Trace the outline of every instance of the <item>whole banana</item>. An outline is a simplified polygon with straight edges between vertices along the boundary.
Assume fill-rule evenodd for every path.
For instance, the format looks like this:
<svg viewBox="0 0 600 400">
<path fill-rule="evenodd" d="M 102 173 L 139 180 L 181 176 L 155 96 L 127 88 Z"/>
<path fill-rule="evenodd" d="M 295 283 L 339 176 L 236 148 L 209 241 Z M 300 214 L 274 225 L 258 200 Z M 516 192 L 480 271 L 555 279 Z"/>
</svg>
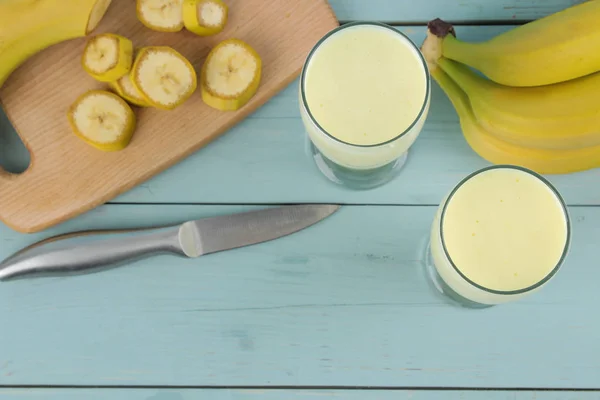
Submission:
<svg viewBox="0 0 600 400">
<path fill-rule="evenodd" d="M 428 27 L 430 32 L 443 39 L 441 51 L 443 56 L 470 66 L 477 69 L 495 82 L 510 86 L 537 86 L 557 83 L 584 76 L 600 70 L 600 52 L 596 50 L 600 44 L 600 0 L 589 0 L 556 13 L 517 27 L 484 42 L 472 43 L 459 40 L 456 36 L 452 25 L 440 19 L 430 20 Z"/>
<path fill-rule="evenodd" d="M 564 174 L 587 170 L 600 167 L 600 145 L 577 149 L 556 150 L 544 149 L 538 149 L 523 147 L 501 140 L 483 128 L 476 119 L 472 111 L 467 95 L 441 68 L 434 66 L 431 70 L 431 75 L 446 94 L 452 103 L 458 114 L 463 135 L 470 147 L 482 158 L 493 164 L 508 164 L 517 165 L 531 169 L 542 174 Z"/>
<path fill-rule="evenodd" d="M 538 87 L 513 87 L 501 85 L 482 77 L 463 64 L 441 57 L 436 63 L 468 96 L 472 110 L 479 123 L 487 130 L 504 140 L 525 147 L 556 149 L 570 149 L 600 145 L 600 72 L 576 79 L 560 83 Z"/>
<path fill-rule="evenodd" d="M 75 38 L 85 36 L 96 28 L 110 5 L 111 0 L 10 0 L 0 2 L 0 61 L 0 88 L 4 84 L 7 78 L 27 59 L 42 50 L 54 44 Z"/>
</svg>

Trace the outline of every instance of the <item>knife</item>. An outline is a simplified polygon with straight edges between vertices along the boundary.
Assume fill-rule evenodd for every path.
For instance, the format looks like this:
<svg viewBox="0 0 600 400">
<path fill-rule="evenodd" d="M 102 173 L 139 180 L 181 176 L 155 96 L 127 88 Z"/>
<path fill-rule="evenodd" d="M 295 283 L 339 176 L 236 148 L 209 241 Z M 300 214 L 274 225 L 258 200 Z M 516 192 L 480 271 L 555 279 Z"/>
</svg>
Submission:
<svg viewBox="0 0 600 400">
<path fill-rule="evenodd" d="M 286 206 L 201 219 L 163 227 L 120 230 L 81 231 L 52 237 L 27 247 L 0 263 L 0 280 L 29 275 L 48 275 L 66 273 L 81 273 L 92 272 L 101 268 L 118 266 L 126 262 L 158 254 L 167 253 L 190 258 L 268 241 L 288 235 L 308 227 L 329 216 L 339 209 L 338 205 L 315 204 Z"/>
</svg>

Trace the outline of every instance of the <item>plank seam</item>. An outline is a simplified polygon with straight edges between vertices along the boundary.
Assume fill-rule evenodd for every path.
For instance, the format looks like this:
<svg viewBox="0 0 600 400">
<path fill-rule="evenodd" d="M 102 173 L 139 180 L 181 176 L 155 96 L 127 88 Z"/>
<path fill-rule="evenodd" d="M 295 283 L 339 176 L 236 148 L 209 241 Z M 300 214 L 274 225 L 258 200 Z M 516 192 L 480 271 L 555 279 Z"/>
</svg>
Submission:
<svg viewBox="0 0 600 400">
<path fill-rule="evenodd" d="M 327 386 L 320 385 L 308 386 L 272 385 L 273 386 L 257 385 L 42 385 L 25 384 L 21 385 L 12 385 L 0 384 L 0 389 L 110 389 L 167 389 L 190 390 L 202 389 L 221 390 L 225 389 L 256 390 L 319 390 L 372 391 L 380 390 L 395 391 L 403 391 L 407 390 L 416 391 L 497 391 L 502 392 L 515 391 L 520 392 L 525 391 L 554 392 L 600 392 L 600 388 L 568 388 L 510 387 L 491 387 L 487 388 L 471 387 L 441 387 L 435 386 L 431 387 L 417 386 Z"/>
<path fill-rule="evenodd" d="M 312 204 L 334 204 L 344 206 L 361 207 L 359 206 L 378 207 L 438 207 L 439 204 L 428 203 L 424 204 L 408 203 L 352 203 L 330 202 L 290 202 L 280 203 L 282 202 L 267 203 L 259 202 L 261 203 L 244 202 L 242 203 L 234 202 L 227 203 L 213 202 L 145 202 L 141 203 L 135 202 L 108 202 L 104 205 L 117 206 L 286 206 Z M 566 204 L 570 208 L 595 208 L 600 207 L 600 204 Z"/>
<path fill-rule="evenodd" d="M 491 26 L 518 26 L 534 21 L 532 20 L 524 19 L 520 20 L 516 19 L 512 19 L 508 20 L 444 20 L 456 26 L 476 26 L 480 27 Z M 383 23 L 394 26 L 427 26 L 428 21 L 424 20 L 420 21 L 407 21 L 379 20 Z M 353 22 L 358 20 L 339 20 L 340 25 L 342 25 Z"/>
</svg>

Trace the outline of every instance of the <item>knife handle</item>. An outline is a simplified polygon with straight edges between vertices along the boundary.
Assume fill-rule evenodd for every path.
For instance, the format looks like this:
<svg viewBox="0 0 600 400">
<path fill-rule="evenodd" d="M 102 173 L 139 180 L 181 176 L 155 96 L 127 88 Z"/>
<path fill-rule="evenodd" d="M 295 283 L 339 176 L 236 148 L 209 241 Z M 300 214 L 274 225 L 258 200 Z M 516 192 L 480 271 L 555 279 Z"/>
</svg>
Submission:
<svg viewBox="0 0 600 400">
<path fill-rule="evenodd" d="M 171 253 L 181 255 L 186 255 L 182 245 L 181 230 L 184 225 L 167 227 L 130 230 L 91 231 L 79 232 L 58 236 L 33 244 L 0 263 L 0 280 L 31 274 L 40 275 L 67 273 L 83 273 L 110 266 L 117 266 L 122 263 L 161 253 Z"/>
</svg>

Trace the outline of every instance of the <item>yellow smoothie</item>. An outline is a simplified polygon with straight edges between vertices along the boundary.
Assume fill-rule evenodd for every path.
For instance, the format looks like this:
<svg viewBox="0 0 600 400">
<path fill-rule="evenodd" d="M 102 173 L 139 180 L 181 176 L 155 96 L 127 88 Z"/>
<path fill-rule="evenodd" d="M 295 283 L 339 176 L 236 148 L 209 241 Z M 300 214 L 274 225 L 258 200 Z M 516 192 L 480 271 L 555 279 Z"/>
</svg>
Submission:
<svg viewBox="0 0 600 400">
<path fill-rule="evenodd" d="M 393 28 L 369 24 L 361 24 L 339 30 L 321 42 L 310 56 L 303 72 L 301 99 L 302 115 L 312 142 L 328 157 L 342 165 L 355 168 L 371 168 L 386 164 L 405 153 L 416 138 L 425 120 L 429 105 L 429 78 L 426 66 L 417 47 L 408 39 Z M 367 150 L 347 146 L 372 146 L 385 143 L 389 145 Z"/>
<path fill-rule="evenodd" d="M 559 264 L 568 246 L 568 216 L 559 195 L 546 183 L 534 175 L 520 169 L 501 167 L 486 170 L 476 174 L 458 187 L 441 206 L 432 230 L 432 256 L 436 269 L 444 281 L 456 292 L 466 298 L 480 303 L 491 304 L 509 300 L 508 294 L 525 294 L 516 292 L 531 288 L 548 278 Z"/>
</svg>

